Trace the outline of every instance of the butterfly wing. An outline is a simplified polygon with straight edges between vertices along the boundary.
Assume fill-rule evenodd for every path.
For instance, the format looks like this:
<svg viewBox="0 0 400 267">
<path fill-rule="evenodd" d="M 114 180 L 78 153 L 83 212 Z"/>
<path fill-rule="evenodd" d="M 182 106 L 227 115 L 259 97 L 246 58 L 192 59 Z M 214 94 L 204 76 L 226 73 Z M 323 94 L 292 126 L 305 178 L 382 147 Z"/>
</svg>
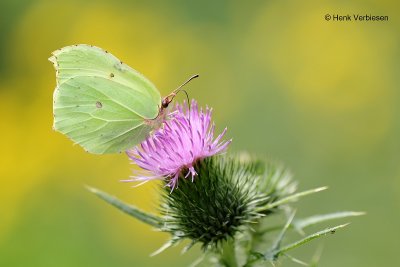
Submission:
<svg viewBox="0 0 400 267">
<path fill-rule="evenodd" d="M 99 48 L 86 45 L 68 46 L 54 52 L 50 60 L 55 65 L 56 71 L 57 87 L 54 93 L 54 129 L 66 135 L 91 153 L 100 154 L 120 152 L 132 147 L 139 143 L 148 135 L 153 128 L 145 121 L 157 117 L 161 100 L 160 94 L 154 85 L 141 74 L 124 64 L 111 54 Z"/>
</svg>

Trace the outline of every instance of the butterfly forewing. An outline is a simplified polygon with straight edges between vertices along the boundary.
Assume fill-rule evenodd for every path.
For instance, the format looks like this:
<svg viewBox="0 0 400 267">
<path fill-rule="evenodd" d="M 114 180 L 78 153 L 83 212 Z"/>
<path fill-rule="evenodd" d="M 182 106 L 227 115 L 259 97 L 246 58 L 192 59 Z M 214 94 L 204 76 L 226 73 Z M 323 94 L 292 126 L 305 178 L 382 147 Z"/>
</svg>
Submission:
<svg viewBox="0 0 400 267">
<path fill-rule="evenodd" d="M 157 117 L 161 100 L 161 96 L 155 86 L 142 75 L 121 62 L 115 57 L 99 48 L 86 45 L 78 45 L 68 47 L 55 51 L 50 59 L 54 63 L 57 73 L 57 87 L 54 93 L 54 128 L 67 136 L 90 152 L 99 154 L 120 152 L 132 147 L 142 141 L 152 129 L 145 121 Z"/>
</svg>

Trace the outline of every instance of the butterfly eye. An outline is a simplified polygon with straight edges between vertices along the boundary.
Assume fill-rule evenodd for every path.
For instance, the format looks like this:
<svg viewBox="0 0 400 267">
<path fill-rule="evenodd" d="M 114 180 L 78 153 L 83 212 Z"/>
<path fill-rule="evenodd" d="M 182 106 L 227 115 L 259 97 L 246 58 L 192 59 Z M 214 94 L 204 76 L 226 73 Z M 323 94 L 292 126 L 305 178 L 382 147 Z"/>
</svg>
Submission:
<svg viewBox="0 0 400 267">
<path fill-rule="evenodd" d="M 170 102 L 172 101 L 170 100 L 169 100 L 168 96 L 166 97 L 162 100 L 162 108 L 164 108 L 164 109 L 168 107 Z"/>
</svg>

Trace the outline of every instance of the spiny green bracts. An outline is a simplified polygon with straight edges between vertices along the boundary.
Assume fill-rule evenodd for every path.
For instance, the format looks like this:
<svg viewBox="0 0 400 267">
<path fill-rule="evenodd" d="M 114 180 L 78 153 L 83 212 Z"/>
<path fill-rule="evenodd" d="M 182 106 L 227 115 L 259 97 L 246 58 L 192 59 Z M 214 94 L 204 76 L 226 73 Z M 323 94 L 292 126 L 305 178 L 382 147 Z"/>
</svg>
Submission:
<svg viewBox="0 0 400 267">
<path fill-rule="evenodd" d="M 267 204 L 295 191 L 295 185 L 291 183 L 290 174 L 279 167 L 272 165 L 265 165 L 264 161 L 222 156 L 214 156 L 198 162 L 195 167 L 198 176 L 193 182 L 189 179 L 182 179 L 178 187 L 171 194 L 169 189 L 164 191 L 161 208 L 165 223 L 162 230 L 171 233 L 175 240 L 189 238 L 193 243 L 200 242 L 204 249 L 211 247 L 216 247 L 223 241 L 232 237 L 245 226 L 256 223 L 258 219 L 274 211 L 276 207 L 270 210 L 262 210 Z"/>
</svg>

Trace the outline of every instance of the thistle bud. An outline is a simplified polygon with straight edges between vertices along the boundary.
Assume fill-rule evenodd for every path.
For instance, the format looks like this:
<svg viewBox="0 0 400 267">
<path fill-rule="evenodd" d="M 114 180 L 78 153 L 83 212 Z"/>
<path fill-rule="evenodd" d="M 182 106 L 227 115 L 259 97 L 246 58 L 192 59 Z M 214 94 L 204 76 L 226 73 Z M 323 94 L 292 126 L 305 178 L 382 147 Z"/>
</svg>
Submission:
<svg viewBox="0 0 400 267">
<path fill-rule="evenodd" d="M 200 161 L 194 166 L 197 176 L 193 182 L 188 179 L 181 179 L 178 187 L 171 193 L 166 189 L 163 195 L 161 209 L 165 221 L 163 231 L 169 232 L 177 239 L 190 239 L 193 243 L 200 242 L 204 248 L 217 247 L 220 243 L 234 236 L 238 232 L 244 230 L 259 219 L 267 214 L 262 208 L 267 204 L 288 193 L 292 192 L 295 188 L 286 172 L 279 168 L 272 168 L 259 161 L 246 160 L 224 156 L 213 156 Z M 286 180 L 286 188 L 281 185 L 283 180 Z M 282 174 L 286 175 L 282 180 Z"/>
</svg>

